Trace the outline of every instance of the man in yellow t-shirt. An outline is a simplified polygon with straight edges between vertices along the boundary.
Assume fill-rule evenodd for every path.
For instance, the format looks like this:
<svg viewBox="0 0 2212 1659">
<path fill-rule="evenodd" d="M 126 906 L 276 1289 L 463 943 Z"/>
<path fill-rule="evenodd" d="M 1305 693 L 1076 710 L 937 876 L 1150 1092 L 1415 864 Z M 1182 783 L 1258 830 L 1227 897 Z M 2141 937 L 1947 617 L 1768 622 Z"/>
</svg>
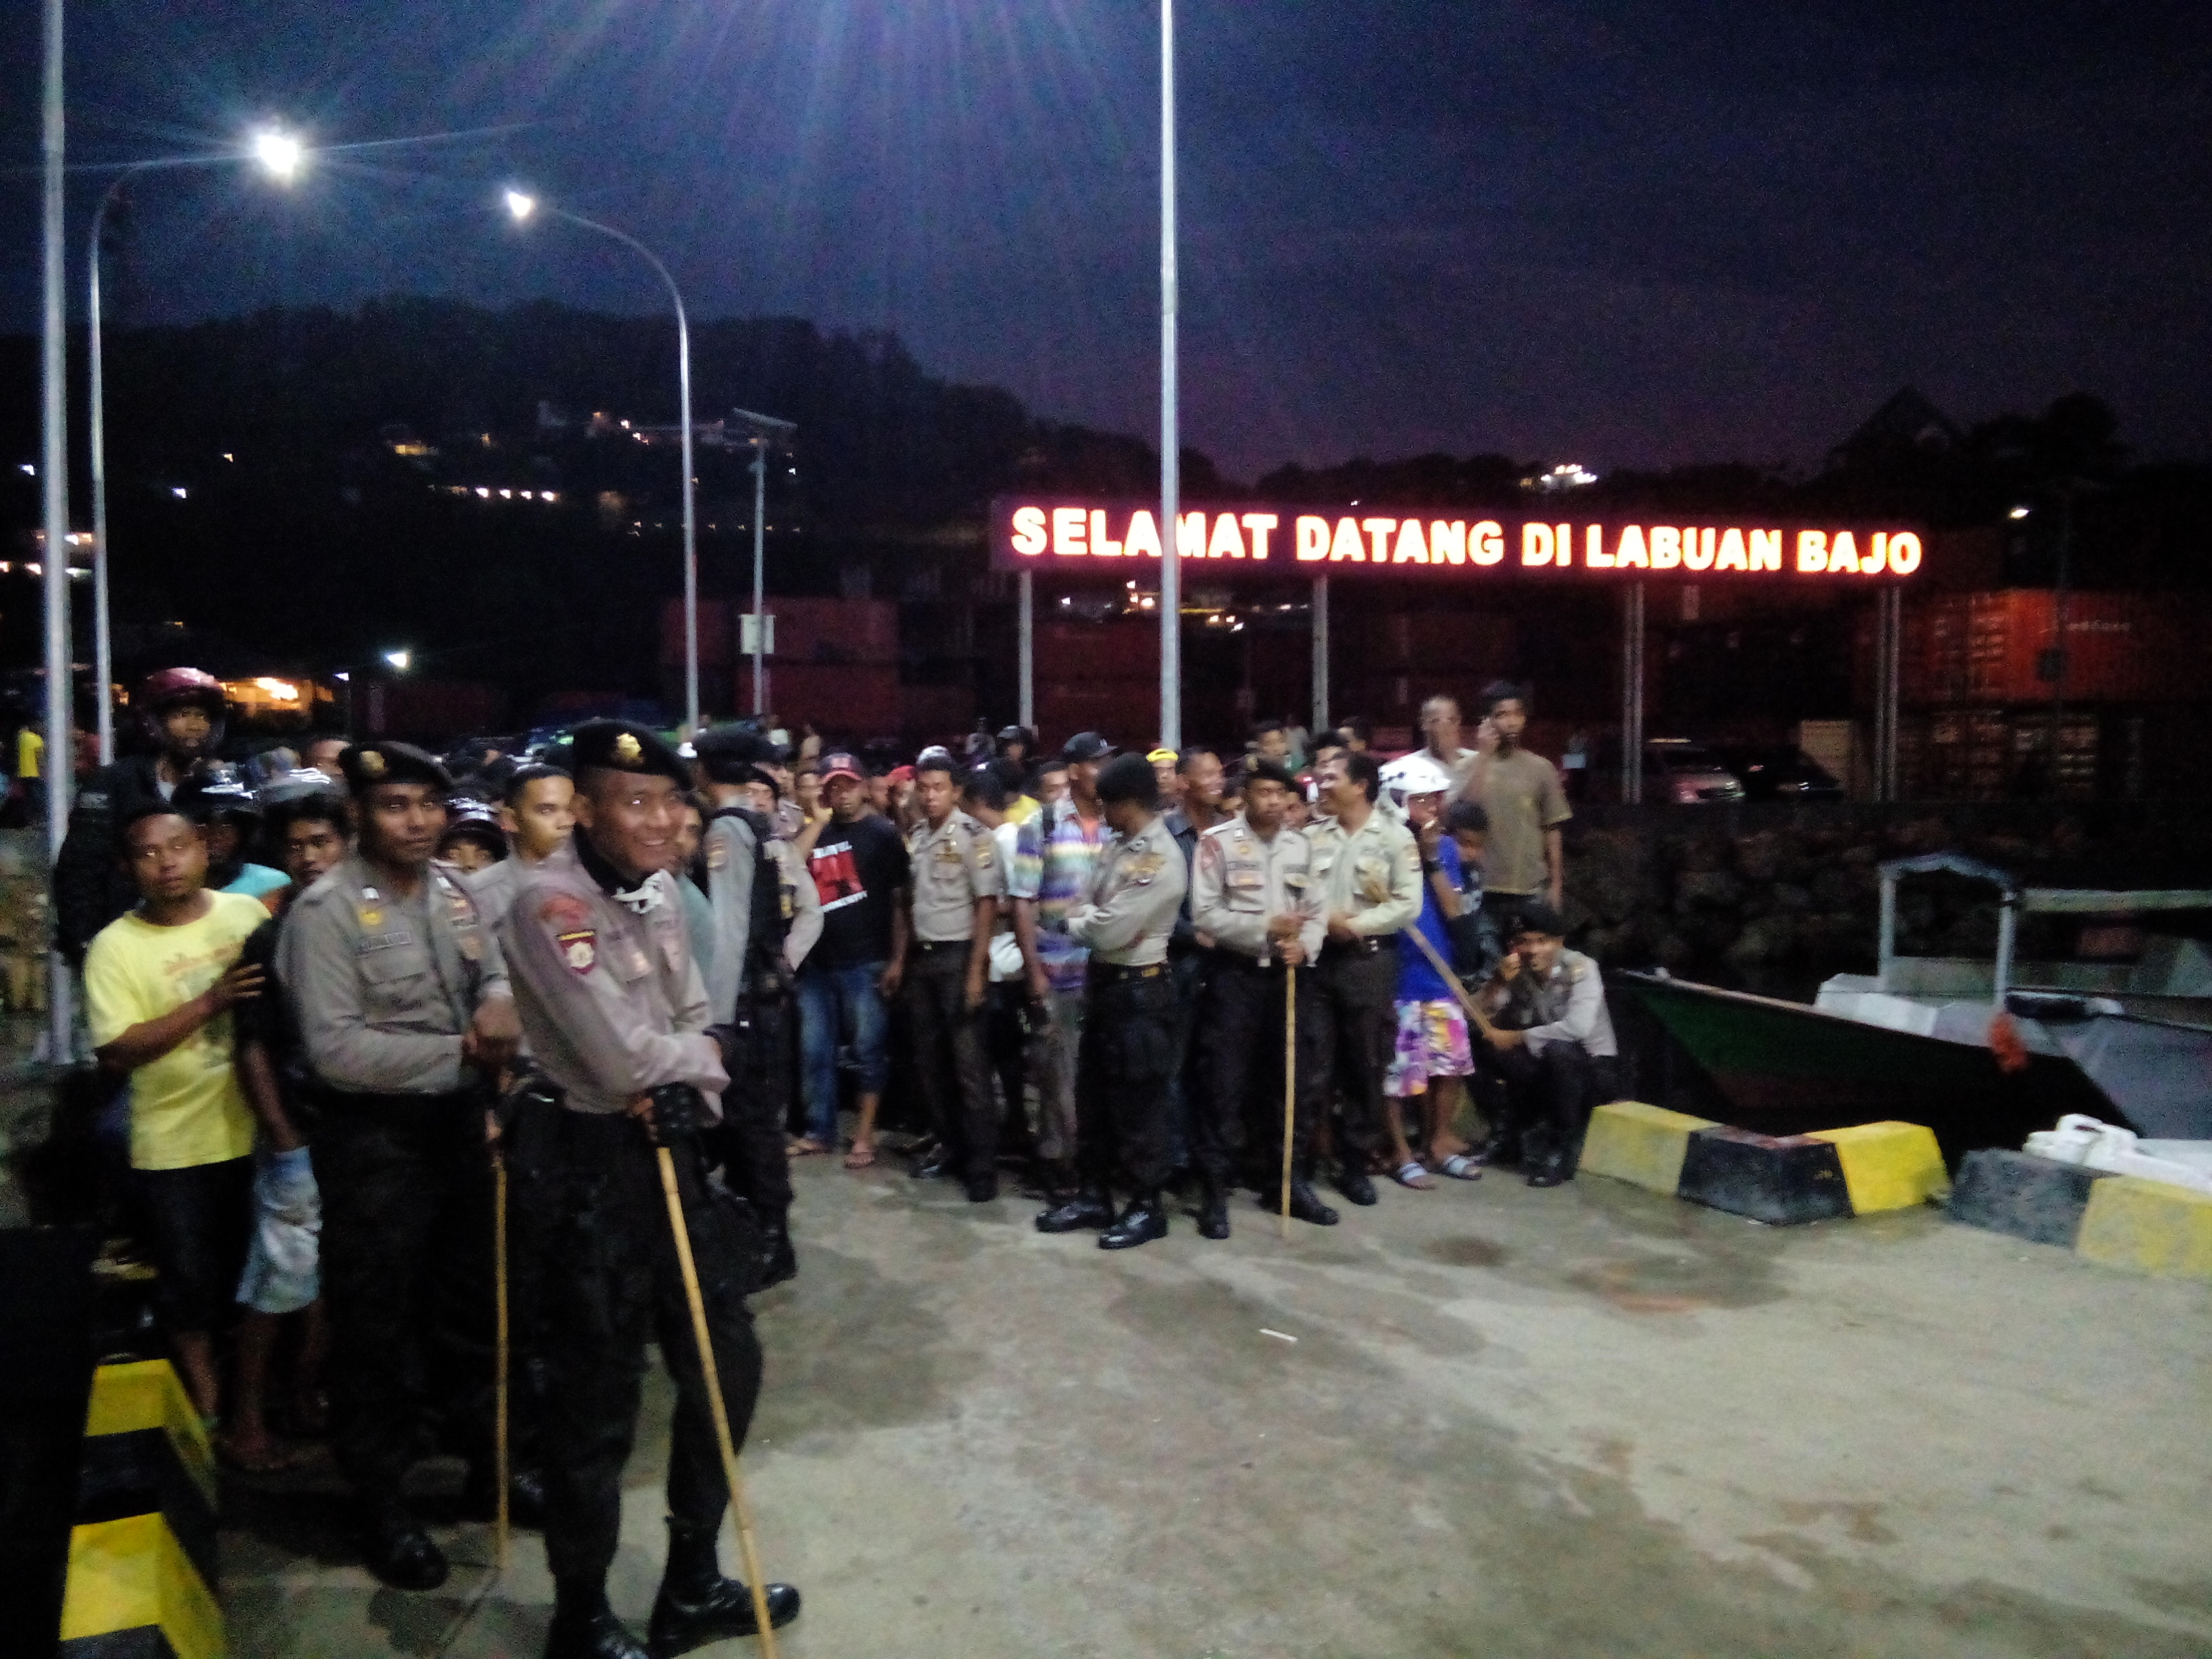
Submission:
<svg viewBox="0 0 2212 1659">
<path fill-rule="evenodd" d="M 87 952 L 84 974 L 93 1041 L 102 1068 L 131 1079 L 131 1164 L 145 1211 L 157 1270 L 156 1306 L 172 1337 L 187 1389 L 204 1418 L 216 1416 L 221 1398 L 212 1354 L 212 1333 L 234 1303 L 251 1225 L 255 1124 L 234 1064 L 230 1010 L 236 1002 L 258 995 L 264 970 L 238 963 L 242 944 L 268 917 L 258 900 L 204 890 L 209 853 L 203 827 L 165 802 L 151 801 L 125 816 L 121 842 L 142 902 L 98 933 Z"/>
</svg>

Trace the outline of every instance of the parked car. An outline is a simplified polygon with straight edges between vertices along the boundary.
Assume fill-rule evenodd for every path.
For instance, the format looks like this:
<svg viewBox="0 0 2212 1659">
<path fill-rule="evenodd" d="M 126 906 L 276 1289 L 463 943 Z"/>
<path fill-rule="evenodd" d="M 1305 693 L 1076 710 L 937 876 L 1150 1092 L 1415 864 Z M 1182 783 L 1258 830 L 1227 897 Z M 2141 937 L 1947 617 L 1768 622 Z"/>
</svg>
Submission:
<svg viewBox="0 0 2212 1659">
<path fill-rule="evenodd" d="M 1686 738 L 1663 738 L 1646 740 L 1644 767 L 1644 798 L 1648 803 L 1691 805 L 1741 800 L 1747 795 L 1744 785 L 1712 749 Z"/>
<path fill-rule="evenodd" d="M 1719 751 L 1722 760 L 1741 782 L 1746 798 L 1753 799 L 1839 799 L 1844 793 L 1843 784 L 1819 763 L 1792 745 L 1747 748 L 1730 748 Z"/>
</svg>

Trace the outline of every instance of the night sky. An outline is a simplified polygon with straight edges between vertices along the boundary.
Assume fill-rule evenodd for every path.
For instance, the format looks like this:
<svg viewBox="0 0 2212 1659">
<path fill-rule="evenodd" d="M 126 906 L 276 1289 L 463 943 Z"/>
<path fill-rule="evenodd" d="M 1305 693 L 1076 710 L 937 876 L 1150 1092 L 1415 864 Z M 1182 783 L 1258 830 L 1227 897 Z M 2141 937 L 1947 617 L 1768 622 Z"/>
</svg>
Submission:
<svg viewBox="0 0 2212 1659">
<path fill-rule="evenodd" d="M 2138 453 L 2211 450 L 2212 6 L 2027 1 L 1763 0 L 1763 3 L 1182 0 L 1184 438 L 1244 478 L 1285 461 L 1488 450 L 1616 466 L 1735 459 L 1807 465 L 1906 380 L 1966 422 L 2084 388 L 2110 398 Z M 781 312 L 840 328 L 893 326 L 933 372 L 1009 386 L 1042 415 L 1157 434 L 1157 11 L 1135 0 L 74 0 L 72 161 L 200 151 L 270 117 L 325 144 L 447 132 L 478 136 L 329 157 L 289 196 L 239 171 L 167 173 L 142 187 L 129 317 L 149 321 L 410 290 L 499 303 L 530 295 L 641 312 L 660 303 L 644 266 L 609 243 L 549 223 L 518 235 L 496 216 L 497 185 L 513 179 L 639 234 L 669 259 L 697 317 Z M 6 64 L 0 326 L 36 325 L 37 7 L 18 0 L 0 21 Z M 73 242 L 100 184 L 78 177 Z"/>
</svg>

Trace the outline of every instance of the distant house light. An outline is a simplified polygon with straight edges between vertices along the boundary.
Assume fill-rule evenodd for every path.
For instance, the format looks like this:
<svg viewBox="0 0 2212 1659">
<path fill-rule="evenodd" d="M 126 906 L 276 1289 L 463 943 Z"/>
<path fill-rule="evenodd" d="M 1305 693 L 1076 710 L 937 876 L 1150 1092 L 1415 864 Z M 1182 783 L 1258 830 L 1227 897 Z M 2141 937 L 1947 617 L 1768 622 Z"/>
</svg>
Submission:
<svg viewBox="0 0 2212 1659">
<path fill-rule="evenodd" d="M 172 486 L 170 492 L 173 497 L 179 500 L 185 500 L 188 498 L 188 490 L 186 486 Z"/>
<path fill-rule="evenodd" d="M 2009 509 L 2008 517 L 2014 520 L 2025 520 L 2031 516 L 2031 508 L 2026 505 L 2015 505 Z"/>
<path fill-rule="evenodd" d="M 491 492 L 489 487 L 477 487 L 476 493 L 480 498 L 489 499 Z"/>
</svg>

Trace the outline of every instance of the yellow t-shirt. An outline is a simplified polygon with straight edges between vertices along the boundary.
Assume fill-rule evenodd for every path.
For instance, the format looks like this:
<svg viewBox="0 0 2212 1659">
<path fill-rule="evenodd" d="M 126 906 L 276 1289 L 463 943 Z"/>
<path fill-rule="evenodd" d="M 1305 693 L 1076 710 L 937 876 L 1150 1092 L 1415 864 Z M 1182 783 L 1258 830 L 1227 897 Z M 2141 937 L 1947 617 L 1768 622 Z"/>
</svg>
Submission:
<svg viewBox="0 0 2212 1659">
<path fill-rule="evenodd" d="M 1041 810 L 1040 802 L 1028 795 L 1019 795 L 1010 801 L 1005 814 L 1005 821 L 1018 825 L 1026 822 Z"/>
<path fill-rule="evenodd" d="M 95 1048 L 112 1042 L 133 1025 L 165 1015 L 206 991 L 236 959 L 245 939 L 270 916 L 260 901 L 244 895 L 214 892 L 207 915 L 177 927 L 154 925 L 133 910 L 101 929 L 87 951 L 84 969 L 90 1030 Z M 168 1053 L 131 1073 L 131 1165 L 141 1170 L 167 1170 L 216 1163 L 252 1154 L 256 1127 L 234 1063 L 232 1017 L 226 1011 Z"/>
<path fill-rule="evenodd" d="M 46 745 L 45 738 L 27 725 L 19 731 L 17 744 L 17 776 L 23 778 L 39 778 L 41 775 L 42 758 Z"/>
</svg>

